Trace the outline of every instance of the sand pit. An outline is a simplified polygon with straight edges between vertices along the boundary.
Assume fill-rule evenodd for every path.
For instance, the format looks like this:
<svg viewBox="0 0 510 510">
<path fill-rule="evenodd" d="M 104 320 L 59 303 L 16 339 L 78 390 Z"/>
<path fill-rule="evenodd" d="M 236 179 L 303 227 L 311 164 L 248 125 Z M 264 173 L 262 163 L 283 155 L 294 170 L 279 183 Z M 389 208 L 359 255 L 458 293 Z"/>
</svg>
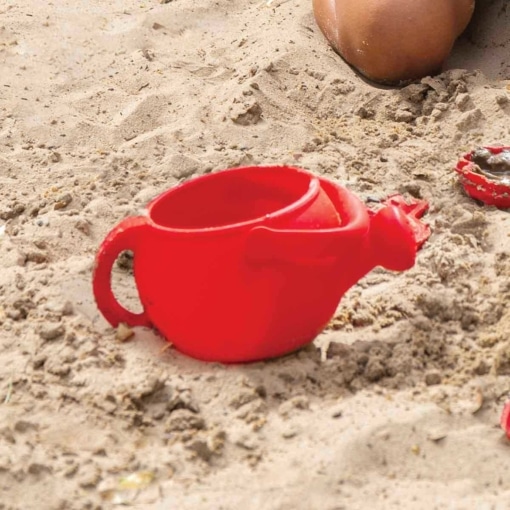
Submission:
<svg viewBox="0 0 510 510">
<path fill-rule="evenodd" d="M 449 61 L 447 67 L 460 67 L 468 69 L 476 69 L 482 71 L 488 78 L 510 80 L 510 64 L 509 59 L 510 37 L 510 14 L 507 2 L 499 0 L 482 0 L 476 2 L 475 12 L 471 24 L 457 43 Z"/>
<path fill-rule="evenodd" d="M 483 144 L 510 144 L 510 7 L 505 0 L 480 2 L 476 18 L 455 49 L 444 73 L 399 89 L 375 87 L 359 78 L 326 44 L 312 17 L 310 2 L 302 0 L 105 1 L 63 0 L 52 3 L 31 0 L 1 5 L 0 200 L 0 510 L 113 508 L 121 504 L 144 510 L 245 510 L 506 508 L 510 500 L 509 445 L 497 423 L 510 387 L 510 217 L 507 211 L 482 206 L 465 196 L 452 169 L 459 155 Z M 396 192 L 429 200 L 432 234 L 412 270 L 399 275 L 375 269 L 345 296 L 330 327 L 310 346 L 283 359 L 243 366 L 200 363 L 180 355 L 150 330 L 138 330 L 127 342 L 120 342 L 96 310 L 90 285 L 94 254 L 107 232 L 125 216 L 138 213 L 153 196 L 190 177 L 240 164 L 294 164 L 343 183 L 363 199 L 381 198 Z M 114 272 L 115 291 L 128 306 L 137 307 L 128 257 Z"/>
</svg>

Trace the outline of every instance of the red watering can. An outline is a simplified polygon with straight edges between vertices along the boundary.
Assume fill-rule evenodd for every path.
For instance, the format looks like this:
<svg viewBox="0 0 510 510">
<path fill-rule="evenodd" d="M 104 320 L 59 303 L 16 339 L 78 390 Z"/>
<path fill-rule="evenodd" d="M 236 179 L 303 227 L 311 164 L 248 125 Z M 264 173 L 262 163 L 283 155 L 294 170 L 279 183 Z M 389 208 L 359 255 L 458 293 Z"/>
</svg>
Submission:
<svg viewBox="0 0 510 510">
<path fill-rule="evenodd" d="M 417 219 L 428 209 L 426 203 L 418 202 L 408 205 L 399 197 L 393 197 L 376 213 L 370 212 L 359 199 L 345 188 L 296 168 L 277 166 L 237 168 L 198 177 L 165 192 L 148 205 L 145 215 L 127 218 L 111 231 L 102 244 L 97 255 L 93 279 L 93 290 L 99 310 L 114 327 L 123 321 L 130 326 L 156 327 L 180 352 L 206 361 L 241 362 L 260 360 L 289 353 L 312 341 L 331 319 L 344 292 L 378 264 L 397 272 L 413 266 L 417 249 L 426 239 L 431 231 Z M 111 270 L 116 259 L 123 250 L 132 250 L 134 254 L 134 275 L 144 312 L 140 314 L 129 313 L 115 298 L 111 289 Z"/>
</svg>

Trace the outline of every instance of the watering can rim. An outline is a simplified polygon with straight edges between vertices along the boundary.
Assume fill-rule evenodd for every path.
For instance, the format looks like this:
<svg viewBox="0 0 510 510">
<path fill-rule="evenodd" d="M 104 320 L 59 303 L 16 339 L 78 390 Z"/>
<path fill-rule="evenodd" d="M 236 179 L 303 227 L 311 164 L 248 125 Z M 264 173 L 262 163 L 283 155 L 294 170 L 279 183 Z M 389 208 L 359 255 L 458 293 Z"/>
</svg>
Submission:
<svg viewBox="0 0 510 510">
<path fill-rule="evenodd" d="M 186 234 L 190 236 L 195 236 L 226 234 L 236 233 L 240 230 L 261 227 L 273 220 L 285 219 L 287 215 L 296 214 L 307 208 L 323 189 L 322 185 L 324 180 L 301 168 L 285 165 L 255 165 L 230 168 L 211 174 L 202 175 L 186 181 L 163 192 L 149 202 L 139 216 L 143 217 L 147 225 L 166 234 Z M 220 226 L 193 228 L 184 228 L 165 226 L 153 220 L 151 213 L 153 209 L 170 195 L 178 191 L 184 186 L 188 187 L 199 184 L 213 176 L 222 178 L 227 174 L 234 172 L 257 170 L 269 170 L 276 170 L 285 169 L 299 175 L 307 176 L 310 180 L 308 188 L 304 194 L 295 201 L 286 206 L 268 214 L 245 221 Z"/>
</svg>

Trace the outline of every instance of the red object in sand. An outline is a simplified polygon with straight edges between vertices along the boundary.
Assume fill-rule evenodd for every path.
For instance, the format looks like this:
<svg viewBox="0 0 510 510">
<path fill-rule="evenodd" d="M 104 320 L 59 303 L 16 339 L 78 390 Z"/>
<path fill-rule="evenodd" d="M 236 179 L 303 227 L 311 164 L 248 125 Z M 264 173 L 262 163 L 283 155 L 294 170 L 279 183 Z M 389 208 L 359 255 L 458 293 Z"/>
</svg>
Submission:
<svg viewBox="0 0 510 510">
<path fill-rule="evenodd" d="M 456 166 L 455 170 L 459 175 L 461 183 L 466 193 L 473 198 L 482 202 L 488 205 L 492 205 L 501 208 L 510 208 L 510 171 L 507 179 L 496 179 L 489 178 L 478 171 L 475 171 L 476 165 L 473 161 L 473 156 L 476 151 L 473 151 L 461 157 Z M 504 151 L 510 151 L 510 146 L 504 146 L 500 147 L 482 147 L 494 155 L 500 154 Z"/>
<path fill-rule="evenodd" d="M 152 201 L 141 216 L 126 218 L 109 233 L 98 251 L 93 278 L 93 290 L 99 310 L 112 325 L 146 326 L 154 327 L 181 352 L 201 360 L 227 362 L 243 362 L 265 359 L 289 353 L 312 341 L 322 330 L 334 314 L 343 294 L 362 277 L 379 264 L 393 271 L 402 271 L 413 267 L 418 246 L 423 243 L 429 232 L 420 228 L 418 219 L 426 210 L 424 202 L 405 203 L 401 197 L 393 197 L 376 212 L 370 211 L 353 193 L 341 186 L 298 169 L 287 167 L 245 167 L 218 172 L 192 179 L 164 193 Z M 126 310 L 116 299 L 111 288 L 111 271 L 117 257 L 124 250 L 132 250 L 134 275 L 143 310 L 140 315 Z"/>
<path fill-rule="evenodd" d="M 418 249 L 422 247 L 422 246 L 431 235 L 431 230 L 429 225 L 422 222 L 420 219 L 429 209 L 429 204 L 424 200 L 414 200 L 408 204 L 401 195 L 392 195 L 382 202 L 389 206 L 395 206 L 404 212 L 410 224 L 414 234 L 416 244 Z"/>
<path fill-rule="evenodd" d="M 500 424 L 507 437 L 510 439 L 510 400 L 505 403 L 505 404 L 500 420 Z"/>
</svg>

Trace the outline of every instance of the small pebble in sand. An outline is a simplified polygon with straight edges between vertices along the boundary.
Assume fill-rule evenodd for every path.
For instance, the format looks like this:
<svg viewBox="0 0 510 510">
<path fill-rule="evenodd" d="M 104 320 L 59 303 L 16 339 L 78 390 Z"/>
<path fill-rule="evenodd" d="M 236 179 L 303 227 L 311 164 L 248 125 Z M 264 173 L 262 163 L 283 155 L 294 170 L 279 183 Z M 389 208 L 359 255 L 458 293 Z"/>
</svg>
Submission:
<svg viewBox="0 0 510 510">
<path fill-rule="evenodd" d="M 503 107 L 507 105 L 510 101 L 510 100 L 507 94 L 500 94 L 496 96 L 496 101 L 499 106 Z"/>
<path fill-rule="evenodd" d="M 68 193 L 61 195 L 56 201 L 54 205 L 54 209 L 57 210 L 63 209 L 69 205 L 72 201 L 72 196 Z"/>
<path fill-rule="evenodd" d="M 57 163 L 61 161 L 62 161 L 62 157 L 60 153 L 56 151 L 55 151 L 51 153 L 50 160 L 53 163 Z"/>
<path fill-rule="evenodd" d="M 61 301 L 54 299 L 56 300 L 50 300 L 44 305 L 44 309 L 48 311 L 62 316 L 65 315 L 73 315 L 74 311 L 72 303 L 68 301 Z"/>
<path fill-rule="evenodd" d="M 46 254 L 40 251 L 33 250 L 35 251 L 31 251 L 26 254 L 26 261 L 35 263 L 36 264 L 40 264 L 44 263 L 48 261 L 48 258 Z"/>
<path fill-rule="evenodd" d="M 206 440 L 197 438 L 187 445 L 187 448 L 192 451 L 200 458 L 205 462 L 209 462 L 214 453 L 214 452 L 210 447 Z"/>
<path fill-rule="evenodd" d="M 52 323 L 48 322 L 41 325 L 39 329 L 39 334 L 42 339 L 48 341 L 54 340 L 61 336 L 63 336 L 65 332 L 65 328 L 63 324 L 59 323 Z"/>
<path fill-rule="evenodd" d="M 88 236 L 89 236 L 91 232 L 91 228 L 90 224 L 87 220 L 83 219 L 78 219 L 75 224 L 75 228 L 83 233 Z"/>
<path fill-rule="evenodd" d="M 435 443 L 437 443 L 441 441 L 447 437 L 447 434 L 446 430 L 439 428 L 435 428 L 430 431 L 427 435 L 427 439 Z"/>
<path fill-rule="evenodd" d="M 28 466 L 27 473 L 34 476 L 39 476 L 43 475 L 47 473 L 51 473 L 51 467 L 48 466 L 44 464 L 36 463 L 32 463 Z"/>
<path fill-rule="evenodd" d="M 232 438 L 235 445 L 246 450 L 251 451 L 256 450 L 259 445 L 258 441 L 256 436 L 244 433 L 235 438 Z"/>
<path fill-rule="evenodd" d="M 80 486 L 85 489 L 91 489 L 95 487 L 99 483 L 101 479 L 101 474 L 99 469 L 94 465 L 90 464 L 88 465 L 80 466 L 79 471 L 79 479 L 78 481 Z"/>
<path fill-rule="evenodd" d="M 339 407 L 336 407 L 331 410 L 331 417 L 335 419 L 341 418 L 343 415 L 343 408 Z"/>
<path fill-rule="evenodd" d="M 124 342 L 134 336 L 134 331 L 125 324 L 124 323 L 120 323 L 117 328 L 115 336 L 117 340 L 121 341 L 119 342 Z"/>
<path fill-rule="evenodd" d="M 294 426 L 290 426 L 288 427 L 282 431 L 282 438 L 287 439 L 291 439 L 295 437 L 299 434 L 299 429 Z"/>
<path fill-rule="evenodd" d="M 38 428 L 38 425 L 24 420 L 20 420 L 16 422 L 14 426 L 14 430 L 19 433 L 25 433 Z"/>
<path fill-rule="evenodd" d="M 170 417 L 165 424 L 165 431 L 169 433 L 174 432 L 180 432 L 190 430 L 200 430 L 205 429 L 205 422 L 203 418 L 187 409 L 177 409 L 171 413 Z"/>
<path fill-rule="evenodd" d="M 441 383 L 442 381 L 441 373 L 437 370 L 429 370 L 425 375 L 425 382 L 427 386 L 437 385 Z"/>
</svg>

